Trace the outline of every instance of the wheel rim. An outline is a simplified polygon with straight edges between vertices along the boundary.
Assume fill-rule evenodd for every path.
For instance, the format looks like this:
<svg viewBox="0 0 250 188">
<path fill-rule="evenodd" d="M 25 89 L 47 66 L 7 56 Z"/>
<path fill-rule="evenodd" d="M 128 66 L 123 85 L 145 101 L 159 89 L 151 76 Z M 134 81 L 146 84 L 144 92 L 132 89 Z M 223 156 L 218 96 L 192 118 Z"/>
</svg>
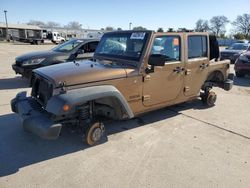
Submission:
<svg viewBox="0 0 250 188">
<path fill-rule="evenodd" d="M 215 103 L 217 98 L 216 95 L 210 95 L 208 98 L 208 104 L 210 105 L 214 105 L 214 103 Z"/>
<path fill-rule="evenodd" d="M 96 142 L 100 140 L 102 135 L 102 131 L 101 128 L 97 127 L 99 128 L 96 128 L 94 129 L 91 137 L 92 141 Z"/>
</svg>

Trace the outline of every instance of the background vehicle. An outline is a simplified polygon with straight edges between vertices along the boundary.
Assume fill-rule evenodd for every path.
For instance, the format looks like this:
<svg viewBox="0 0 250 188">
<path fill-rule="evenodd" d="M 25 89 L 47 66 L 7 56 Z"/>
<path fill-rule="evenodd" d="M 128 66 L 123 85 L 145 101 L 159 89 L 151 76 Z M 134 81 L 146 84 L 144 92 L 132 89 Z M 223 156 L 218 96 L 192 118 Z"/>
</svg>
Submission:
<svg viewBox="0 0 250 188">
<path fill-rule="evenodd" d="M 46 139 L 56 139 L 59 135 L 62 126 L 73 126 L 82 129 L 87 144 L 93 145 L 99 142 L 104 134 L 104 122 L 108 119 L 114 119 L 118 120 L 129 119 L 150 111 L 191 100 L 201 96 L 203 103 L 210 107 L 214 105 L 217 97 L 215 93 L 211 90 L 213 86 L 217 86 L 226 90 L 231 90 L 233 82 L 231 81 L 233 75 L 228 73 L 230 66 L 229 61 L 217 61 L 219 54 L 219 47 L 215 36 L 210 36 L 206 33 L 158 33 L 146 31 L 121 31 L 111 32 L 104 34 L 95 52 L 93 61 L 87 60 L 78 64 L 71 62 L 42 68 L 35 70 L 34 79 L 31 96 L 27 97 L 25 92 L 20 93 L 11 101 L 12 111 L 17 113 L 23 118 L 23 128 Z"/>
<path fill-rule="evenodd" d="M 221 60 L 228 59 L 230 60 L 232 64 L 234 64 L 236 60 L 240 55 L 242 53 L 246 51 L 249 51 L 250 49 L 250 44 L 248 43 L 234 43 L 234 44 L 222 51 L 221 52 Z"/>
<path fill-rule="evenodd" d="M 235 71 L 237 77 L 244 77 L 246 75 L 250 75 L 250 51 L 249 51 L 242 53 L 237 60 L 234 67 Z"/>
<path fill-rule="evenodd" d="M 49 40 L 54 43 L 57 44 L 65 42 L 67 40 L 63 37 L 62 37 L 60 33 L 56 31 L 51 31 L 43 30 L 43 31 L 42 35 L 44 40 Z M 76 38 L 75 36 L 74 38 Z"/>
<path fill-rule="evenodd" d="M 57 44 L 65 42 L 65 38 L 64 38 L 57 32 L 50 32 L 49 34 L 48 32 L 47 39 L 50 39 L 53 43 Z"/>
<path fill-rule="evenodd" d="M 66 62 L 71 61 L 84 59 L 88 59 L 92 58 L 95 50 L 99 42 L 99 40 L 95 40 L 93 39 L 89 40 L 73 39 L 71 40 L 66 42 L 48 51 L 33 52 L 16 57 L 16 60 L 12 67 L 16 74 L 20 74 L 25 77 L 30 79 L 31 77 L 32 70 L 37 68 Z"/>
</svg>

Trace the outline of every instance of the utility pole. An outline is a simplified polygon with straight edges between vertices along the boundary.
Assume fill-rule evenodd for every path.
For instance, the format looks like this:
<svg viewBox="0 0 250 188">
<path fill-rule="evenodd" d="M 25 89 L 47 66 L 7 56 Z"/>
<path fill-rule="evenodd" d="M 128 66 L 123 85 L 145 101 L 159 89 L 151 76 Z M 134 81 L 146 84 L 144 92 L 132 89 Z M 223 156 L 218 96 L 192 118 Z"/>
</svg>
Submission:
<svg viewBox="0 0 250 188">
<path fill-rule="evenodd" d="M 8 31 L 8 27 L 7 14 L 7 10 L 4 10 L 5 15 L 6 29 L 6 40 L 8 41 L 9 40 Z"/>
<path fill-rule="evenodd" d="M 133 29 L 132 28 L 131 25 L 132 27 L 132 23 L 130 21 L 129 26 L 129 30 Z"/>
</svg>

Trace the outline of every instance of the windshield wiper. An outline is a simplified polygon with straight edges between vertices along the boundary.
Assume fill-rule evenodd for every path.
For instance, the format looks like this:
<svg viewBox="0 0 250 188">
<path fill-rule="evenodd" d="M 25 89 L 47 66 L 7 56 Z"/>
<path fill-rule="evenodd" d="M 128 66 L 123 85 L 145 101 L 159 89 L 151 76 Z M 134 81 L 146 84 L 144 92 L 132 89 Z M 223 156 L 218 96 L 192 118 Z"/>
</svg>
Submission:
<svg viewBox="0 0 250 188">
<path fill-rule="evenodd" d="M 136 65 L 128 63 L 121 62 L 121 60 L 118 60 L 110 58 L 98 57 L 99 58 L 94 58 L 100 60 L 105 60 L 110 61 L 110 64 L 119 64 L 123 66 L 127 66 L 138 67 Z"/>
</svg>

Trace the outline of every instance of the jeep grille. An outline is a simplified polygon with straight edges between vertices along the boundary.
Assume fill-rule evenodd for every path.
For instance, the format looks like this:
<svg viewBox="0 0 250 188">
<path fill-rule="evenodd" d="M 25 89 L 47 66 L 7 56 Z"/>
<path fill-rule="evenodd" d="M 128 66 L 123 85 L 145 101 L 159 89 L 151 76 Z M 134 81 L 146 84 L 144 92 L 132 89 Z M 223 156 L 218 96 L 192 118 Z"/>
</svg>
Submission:
<svg viewBox="0 0 250 188">
<path fill-rule="evenodd" d="M 36 98 L 41 104 L 41 105 L 45 106 L 52 95 L 53 89 L 53 85 L 51 84 L 46 80 L 42 78 L 36 77 L 34 83 L 33 82 L 32 92 L 32 96 Z"/>
</svg>

